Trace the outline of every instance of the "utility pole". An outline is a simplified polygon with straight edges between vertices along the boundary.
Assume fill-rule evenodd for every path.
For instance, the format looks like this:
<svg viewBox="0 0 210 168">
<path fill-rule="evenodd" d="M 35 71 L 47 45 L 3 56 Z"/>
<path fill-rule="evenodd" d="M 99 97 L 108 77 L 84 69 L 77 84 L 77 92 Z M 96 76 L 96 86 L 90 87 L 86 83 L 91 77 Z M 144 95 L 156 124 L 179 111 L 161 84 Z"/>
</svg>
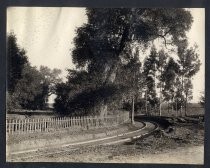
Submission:
<svg viewBox="0 0 210 168">
<path fill-rule="evenodd" d="M 132 105 L 131 118 L 131 124 L 134 124 L 134 109 L 135 111 L 134 106 L 134 100 L 135 102 L 134 98 L 134 94 L 132 97 Z"/>
<path fill-rule="evenodd" d="M 162 112 L 162 107 L 161 105 L 162 101 L 161 103 L 162 99 L 161 101 L 162 96 L 161 91 L 162 93 L 162 86 L 160 86 L 160 92 L 159 105 L 159 116 L 163 115 L 161 114 Z M 162 85 L 161 83 L 160 85 Z"/>
<path fill-rule="evenodd" d="M 147 102 L 147 89 L 146 87 L 145 96 L 146 100 L 145 101 L 146 113 L 148 115 Z"/>
</svg>

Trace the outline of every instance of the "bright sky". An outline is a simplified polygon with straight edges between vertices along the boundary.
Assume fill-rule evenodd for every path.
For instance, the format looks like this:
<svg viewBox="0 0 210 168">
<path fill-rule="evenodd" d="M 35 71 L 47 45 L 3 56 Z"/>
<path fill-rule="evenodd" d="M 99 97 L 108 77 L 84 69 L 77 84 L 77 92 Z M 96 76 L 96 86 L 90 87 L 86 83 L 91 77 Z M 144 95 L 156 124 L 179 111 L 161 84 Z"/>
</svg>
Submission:
<svg viewBox="0 0 210 168">
<path fill-rule="evenodd" d="M 63 76 L 66 76 L 67 73 L 65 69 L 74 67 L 71 60 L 71 50 L 73 47 L 72 41 L 75 36 L 75 29 L 83 24 L 87 19 L 85 15 L 85 8 L 77 8 L 65 7 L 61 8 L 57 7 L 9 7 L 7 10 L 7 32 L 13 31 L 16 35 L 18 40 L 18 44 L 25 49 L 26 49 L 29 60 L 33 66 L 38 66 L 43 65 L 47 66 L 51 68 L 60 68 L 63 72 Z M 199 102 L 200 92 L 204 91 L 205 79 L 205 10 L 202 8 L 194 8 L 190 10 L 193 16 L 194 20 L 192 27 L 188 34 L 188 37 L 191 45 L 197 43 L 202 64 L 200 70 L 196 76 L 194 76 L 193 83 L 194 88 L 193 91 L 193 102 Z"/>
</svg>

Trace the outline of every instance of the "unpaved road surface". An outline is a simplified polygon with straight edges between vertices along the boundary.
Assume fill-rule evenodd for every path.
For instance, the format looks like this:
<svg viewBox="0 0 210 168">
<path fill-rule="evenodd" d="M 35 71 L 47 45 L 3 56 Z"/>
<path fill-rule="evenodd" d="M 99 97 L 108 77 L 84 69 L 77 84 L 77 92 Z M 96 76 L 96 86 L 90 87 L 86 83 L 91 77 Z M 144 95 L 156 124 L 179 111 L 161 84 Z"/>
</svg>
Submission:
<svg viewBox="0 0 210 168">
<path fill-rule="evenodd" d="M 30 154 L 17 155 L 18 157 L 11 158 L 11 161 L 44 162 L 74 162 L 97 163 L 149 163 L 184 164 L 203 164 L 204 160 L 204 123 L 200 124 L 190 123 L 181 123 L 175 122 L 174 127 L 177 129 L 169 135 L 162 134 L 161 131 L 157 131 L 153 134 L 147 137 L 142 138 L 138 139 L 134 139 L 130 142 L 126 142 L 121 144 L 117 144 L 103 145 L 107 143 L 97 143 L 86 145 L 80 145 L 79 147 L 75 147 L 67 146 L 62 148 L 52 149 L 51 153 L 48 151 L 43 151 L 43 155 L 39 155 L 41 151 L 37 151 L 38 156 L 34 157 L 34 153 Z M 31 156 L 33 157 L 24 158 L 24 156 Z"/>
<path fill-rule="evenodd" d="M 89 146 L 87 147 L 102 145 L 118 144 L 121 143 L 131 141 L 135 138 L 139 137 L 152 132 L 157 128 L 157 125 L 153 123 L 149 122 L 145 122 L 145 126 L 141 128 L 138 130 L 115 136 L 92 140 L 85 142 L 81 142 L 69 144 L 65 144 L 61 146 L 57 146 L 49 148 L 43 149 L 38 149 L 35 151 L 16 153 L 9 155 L 7 159 L 9 161 L 48 161 L 55 157 L 59 157 L 69 153 L 71 153 L 75 151 L 80 150 L 81 147 L 84 147 Z M 140 127 L 142 123 L 139 123 Z M 136 123 L 138 126 L 138 121 Z M 55 161 L 54 159 L 51 161 Z"/>
<path fill-rule="evenodd" d="M 165 152 L 157 154 L 148 154 L 141 156 L 139 156 L 137 155 L 128 157 L 130 156 L 125 157 L 125 156 L 116 157 L 111 160 L 107 160 L 104 162 L 115 163 L 159 163 L 164 164 L 162 163 L 169 164 L 203 164 L 204 162 L 204 146 L 193 146 L 195 147 L 190 147 L 186 148 L 182 147 Z"/>
</svg>

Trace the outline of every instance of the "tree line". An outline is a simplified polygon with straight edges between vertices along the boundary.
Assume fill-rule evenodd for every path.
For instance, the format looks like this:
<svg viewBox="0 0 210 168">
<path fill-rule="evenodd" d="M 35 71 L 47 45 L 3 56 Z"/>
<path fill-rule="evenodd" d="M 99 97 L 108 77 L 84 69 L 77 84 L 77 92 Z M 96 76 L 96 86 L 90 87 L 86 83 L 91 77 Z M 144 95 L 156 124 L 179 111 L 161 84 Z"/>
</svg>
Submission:
<svg viewBox="0 0 210 168">
<path fill-rule="evenodd" d="M 62 72 L 58 69 L 54 69 L 52 70 L 45 66 L 40 66 L 40 68 L 35 67 L 31 65 L 28 59 L 26 51 L 18 45 L 16 36 L 13 32 L 8 34 L 7 39 L 7 110 L 20 109 L 30 109 L 35 110 L 37 109 L 42 110 L 47 108 L 48 97 L 55 92 L 56 84 L 61 80 L 58 75 Z"/>
<path fill-rule="evenodd" d="M 201 64 L 197 52 L 197 46 L 189 46 L 186 32 L 190 30 L 193 20 L 191 13 L 185 9 L 137 8 L 99 8 L 95 9 L 87 7 L 86 12 L 89 21 L 76 30 L 76 36 L 74 39 L 74 48 L 72 51 L 72 61 L 76 65 L 76 69 L 69 69 L 68 73 L 67 82 L 58 84 L 56 92 L 55 108 L 58 112 L 66 114 L 74 113 L 77 114 L 97 114 L 101 116 L 106 116 L 108 111 L 115 111 L 120 108 L 130 109 L 133 115 L 135 109 L 143 107 L 147 112 L 153 108 L 158 110 L 161 116 L 162 105 L 165 101 L 168 105 L 168 109 L 179 111 L 183 113 L 183 107 L 186 115 L 187 111 L 187 102 L 192 99 L 192 78 L 199 70 Z M 150 47 L 156 39 L 159 39 L 166 49 L 169 45 L 177 56 L 177 60 L 163 49 L 157 52 L 155 46 Z M 139 51 L 143 51 L 151 48 L 151 52 L 146 58 L 144 62 L 140 62 L 139 58 L 143 56 Z"/>
<path fill-rule="evenodd" d="M 57 69 L 52 70 L 46 67 L 42 66 L 38 69 L 30 64 L 26 55 L 26 51 L 18 46 L 16 36 L 11 32 L 7 38 L 8 50 L 7 54 L 8 62 L 7 104 L 8 108 L 39 109 L 45 109 L 50 94 L 56 94 L 54 108 L 58 113 L 67 115 L 71 114 L 80 115 L 95 115 L 106 116 L 109 111 L 114 113 L 120 109 L 130 110 L 132 115 L 133 121 L 134 111 L 143 110 L 148 114 L 154 109 L 161 116 L 163 103 L 167 103 L 169 113 L 174 111 L 187 114 L 187 104 L 192 98 L 192 78 L 199 70 L 201 65 L 196 46 L 189 46 L 186 34 L 190 29 L 193 21 L 191 13 L 186 9 L 138 8 L 86 8 L 86 14 L 89 20 L 80 27 L 76 29 L 76 35 L 73 42 L 74 46 L 71 53 L 72 60 L 77 69 L 68 69 L 67 82 L 62 82 L 58 76 L 61 72 Z M 153 43 L 158 38 L 164 46 L 160 51 Z M 171 48 L 173 55 L 167 50 L 167 46 Z M 145 55 L 145 50 L 150 50 L 149 54 Z M 140 61 L 141 57 L 145 57 L 144 61 Z"/>
</svg>

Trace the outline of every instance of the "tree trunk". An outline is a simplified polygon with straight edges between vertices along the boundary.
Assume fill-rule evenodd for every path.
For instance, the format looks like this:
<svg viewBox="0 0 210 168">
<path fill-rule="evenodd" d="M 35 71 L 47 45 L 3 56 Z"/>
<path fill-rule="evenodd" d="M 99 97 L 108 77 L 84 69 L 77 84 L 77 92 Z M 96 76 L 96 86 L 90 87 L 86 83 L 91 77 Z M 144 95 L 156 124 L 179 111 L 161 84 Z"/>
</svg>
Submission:
<svg viewBox="0 0 210 168">
<path fill-rule="evenodd" d="M 161 103 L 162 93 L 162 81 L 160 84 L 160 92 L 159 105 L 159 116 L 163 115 L 162 114 L 162 106 L 161 105 L 162 101 Z"/>
<path fill-rule="evenodd" d="M 161 101 L 162 95 L 162 82 L 160 80 L 160 95 L 159 104 L 160 102 L 159 109 L 159 114 L 161 117 L 162 113 L 162 107 L 161 105 L 162 101 L 161 103 L 162 99 Z M 162 74 L 162 68 L 161 66 L 160 77 Z"/>
<path fill-rule="evenodd" d="M 168 100 L 167 105 L 168 115 L 169 117 L 169 102 Z"/>
<path fill-rule="evenodd" d="M 105 66 L 104 74 L 104 78 L 103 82 L 105 86 L 106 85 L 113 84 L 115 80 L 116 76 L 117 66 L 117 65 L 115 64 L 114 63 L 110 64 L 112 63 L 108 64 L 108 62 Z M 107 111 L 108 107 L 107 103 L 103 100 L 99 106 L 99 115 L 102 119 L 103 118 L 107 116 Z M 116 65 L 115 67 L 114 65 Z"/>
<path fill-rule="evenodd" d="M 99 115 L 101 119 L 105 119 L 103 118 L 107 117 L 107 109 L 108 105 L 106 104 L 105 104 L 104 100 L 100 105 L 99 111 L 100 110 L 99 112 L 101 113 Z"/>
<path fill-rule="evenodd" d="M 182 105 L 183 99 L 182 98 L 182 94 L 181 95 L 181 103 L 180 114 L 182 117 Z M 184 93 L 183 92 L 183 76 L 182 74 L 182 79 L 181 83 L 182 87 L 181 93 Z"/>
<path fill-rule="evenodd" d="M 186 93 L 185 108 L 185 116 L 187 116 L 187 104 L 188 98 L 187 100 L 188 94 Z"/>
<path fill-rule="evenodd" d="M 119 48 L 115 54 L 116 54 L 116 59 L 112 60 L 108 60 L 110 61 L 105 65 L 104 74 L 104 80 L 103 84 L 105 85 L 109 84 L 113 84 L 115 80 L 116 76 L 116 74 L 120 61 L 119 56 L 124 49 L 127 39 L 128 41 L 129 35 L 129 30 L 130 28 L 128 24 L 127 26 L 125 26 L 123 31 L 121 40 L 119 46 Z M 104 101 L 104 109 L 102 106 L 101 109 L 102 111 L 100 112 L 102 116 L 104 112 L 105 113 L 107 114 L 107 103 L 106 105 Z"/>
<path fill-rule="evenodd" d="M 131 117 L 131 124 L 134 124 L 134 109 L 135 111 L 134 107 L 134 103 L 135 99 L 134 101 L 134 96 L 132 96 L 132 104 Z"/>
<path fill-rule="evenodd" d="M 146 100 L 145 101 L 146 115 L 148 115 L 147 102 L 147 90 L 146 88 L 145 96 Z"/>
</svg>

